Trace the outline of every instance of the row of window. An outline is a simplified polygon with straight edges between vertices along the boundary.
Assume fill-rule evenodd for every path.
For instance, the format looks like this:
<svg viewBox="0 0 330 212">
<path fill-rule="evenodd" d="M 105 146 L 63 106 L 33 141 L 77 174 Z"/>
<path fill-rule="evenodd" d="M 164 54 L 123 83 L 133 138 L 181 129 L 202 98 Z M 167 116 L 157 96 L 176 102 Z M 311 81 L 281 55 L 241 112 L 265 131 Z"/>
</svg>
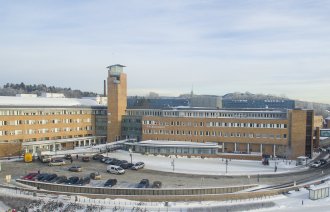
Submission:
<svg viewBox="0 0 330 212">
<path fill-rule="evenodd" d="M 90 123 L 91 121 L 91 119 L 89 118 L 85 119 L 61 119 L 43 120 L 22 120 L 4 121 L 0 121 L 0 126 L 13 125 L 13 126 L 26 124 L 27 125 L 31 125 L 38 124 L 42 125 L 52 123 L 52 124 L 67 123 L 65 124 L 74 123 Z"/>
<path fill-rule="evenodd" d="M 263 123 L 236 123 L 228 122 L 230 123 L 224 122 L 185 122 L 177 121 L 165 122 L 150 120 L 144 120 L 143 123 L 145 125 L 167 126 L 185 126 L 204 127 L 202 126 L 211 127 L 232 127 L 251 128 L 276 128 L 285 129 L 287 128 L 287 124 L 283 124 Z"/>
<path fill-rule="evenodd" d="M 145 134 L 156 134 L 173 135 L 177 135 L 198 136 L 204 136 L 225 137 L 234 137 L 257 138 L 278 139 L 285 139 L 287 138 L 287 134 L 277 134 L 257 133 L 251 133 L 231 132 L 232 133 L 217 131 L 195 131 L 187 130 L 189 131 L 179 130 L 166 130 L 148 129 L 144 129 L 143 132 Z"/>
<path fill-rule="evenodd" d="M 28 135 L 35 134 L 53 133 L 62 132 L 82 131 L 86 131 L 93 130 L 93 127 L 91 126 L 86 126 L 84 127 L 76 127 L 72 128 L 68 127 L 62 128 L 55 128 L 47 129 L 49 128 L 37 129 L 29 129 L 24 131 L 22 130 L 1 131 L 0 132 L 0 136 L 15 135 L 22 135 L 23 133 Z"/>
<path fill-rule="evenodd" d="M 175 110 L 150 110 L 130 109 L 132 110 L 127 110 L 126 114 L 130 116 L 154 116 L 175 117 L 179 117 L 212 118 L 243 118 L 266 119 L 285 119 L 287 118 L 287 114 L 286 112 L 274 111 L 261 111 L 257 112 L 245 111 L 247 112 L 242 111 L 238 112 L 232 111 L 190 111 L 192 110 L 185 111 L 179 110 L 181 111 Z"/>
<path fill-rule="evenodd" d="M 83 110 L 52 110 L 54 109 L 40 110 L 23 109 L 21 110 L 0 110 L 0 116 L 7 116 L 18 115 L 22 116 L 45 115 L 83 115 L 87 114 L 98 115 L 106 115 L 106 111 L 108 110 L 93 110 L 89 109 Z"/>
</svg>

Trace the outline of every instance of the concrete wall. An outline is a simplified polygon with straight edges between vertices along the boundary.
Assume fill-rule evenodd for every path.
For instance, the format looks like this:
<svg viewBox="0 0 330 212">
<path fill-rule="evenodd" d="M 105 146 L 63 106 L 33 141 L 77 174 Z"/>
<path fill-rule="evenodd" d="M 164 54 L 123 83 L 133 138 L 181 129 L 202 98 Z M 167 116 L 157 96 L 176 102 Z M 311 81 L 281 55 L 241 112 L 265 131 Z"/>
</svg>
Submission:
<svg viewBox="0 0 330 212">
<path fill-rule="evenodd" d="M 191 188 L 169 189 L 147 189 L 125 188 L 115 188 L 93 187 L 65 185 L 53 184 L 40 182 L 21 180 L 15 180 L 18 182 L 35 187 L 39 187 L 41 189 L 49 190 L 54 191 L 75 193 L 96 194 L 100 194 L 118 196 L 135 196 L 144 195 L 153 196 L 172 195 L 176 196 L 189 195 L 206 195 L 215 194 L 232 193 L 236 192 L 257 186 L 255 185 L 250 185 L 229 187 L 207 188 Z"/>
<path fill-rule="evenodd" d="M 186 194 L 182 191 L 182 195 L 173 195 L 167 190 L 161 195 L 153 195 L 146 193 L 145 195 L 143 189 L 137 189 L 139 193 L 132 196 L 130 192 L 120 196 L 120 198 L 138 201 L 156 202 L 169 201 L 216 201 L 239 200 L 246 199 L 263 198 L 280 194 L 285 193 L 292 190 L 296 190 L 300 188 L 299 186 L 294 186 L 287 188 L 270 190 L 268 191 L 246 192 L 233 193 L 229 193 L 209 194 L 195 191 L 194 193 Z M 107 198 L 115 199 L 119 197 L 116 195 L 104 193 L 96 194 L 95 191 L 100 191 L 97 189 L 102 189 L 102 192 L 106 190 L 103 188 L 91 188 L 90 193 L 79 193 L 79 195 L 85 196 L 91 198 L 105 199 Z M 44 193 L 60 194 L 73 195 L 77 195 L 72 192 L 76 190 L 72 188 L 63 192 L 54 190 L 52 191 L 43 190 L 37 191 Z M 36 186 L 36 182 L 29 181 L 17 180 L 18 182 L 23 183 L 27 185 Z M 40 186 L 41 189 L 51 188 L 44 183 L 39 184 L 44 184 L 45 188 Z M 31 189 L 22 189 L 25 190 L 29 190 L 34 192 L 37 190 Z M 216 189 L 209 188 L 208 190 L 215 191 Z M 75 191 L 84 191 L 78 189 Z M 108 190 L 116 190 L 114 189 L 106 189 Z M 74 187 L 72 186 L 65 186 L 68 187 Z M 257 185 L 251 185 L 252 187 Z M 242 186 L 241 189 L 245 189 Z M 181 190 L 187 190 L 185 189 L 179 189 Z M 161 189 L 157 191 L 164 190 Z M 227 191 L 230 192 L 230 190 Z"/>
</svg>

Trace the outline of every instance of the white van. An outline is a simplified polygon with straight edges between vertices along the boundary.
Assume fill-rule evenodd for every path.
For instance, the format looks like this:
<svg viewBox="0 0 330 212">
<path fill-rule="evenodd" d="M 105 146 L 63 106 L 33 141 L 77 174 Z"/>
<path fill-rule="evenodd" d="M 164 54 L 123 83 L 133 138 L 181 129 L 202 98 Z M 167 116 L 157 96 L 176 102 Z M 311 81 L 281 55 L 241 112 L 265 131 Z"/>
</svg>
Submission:
<svg viewBox="0 0 330 212">
<path fill-rule="evenodd" d="M 124 174 L 125 172 L 125 170 L 119 166 L 112 165 L 108 165 L 110 166 L 107 166 L 107 172 L 114 174 Z"/>
</svg>

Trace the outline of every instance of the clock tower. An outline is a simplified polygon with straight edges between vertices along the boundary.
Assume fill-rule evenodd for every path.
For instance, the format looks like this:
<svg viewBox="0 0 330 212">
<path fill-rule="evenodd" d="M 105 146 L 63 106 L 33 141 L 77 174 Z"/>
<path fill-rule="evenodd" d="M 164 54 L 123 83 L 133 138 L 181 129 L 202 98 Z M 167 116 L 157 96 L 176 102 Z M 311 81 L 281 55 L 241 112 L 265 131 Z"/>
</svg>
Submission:
<svg viewBox="0 0 330 212">
<path fill-rule="evenodd" d="M 107 66 L 108 70 L 108 76 L 107 80 L 108 90 L 108 107 L 107 116 L 108 120 L 107 129 L 107 142 L 113 142 L 121 139 L 121 125 L 122 117 L 125 113 L 127 105 L 127 80 L 126 73 L 123 72 L 123 69 L 125 66 L 117 64 L 115 65 Z"/>
</svg>

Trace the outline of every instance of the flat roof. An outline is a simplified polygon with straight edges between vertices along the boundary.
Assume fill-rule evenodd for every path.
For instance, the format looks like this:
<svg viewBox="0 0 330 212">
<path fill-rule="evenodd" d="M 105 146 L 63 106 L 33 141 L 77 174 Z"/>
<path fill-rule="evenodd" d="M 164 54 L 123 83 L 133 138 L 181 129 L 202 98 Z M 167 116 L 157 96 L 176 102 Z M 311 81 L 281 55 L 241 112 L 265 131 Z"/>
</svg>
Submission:
<svg viewBox="0 0 330 212">
<path fill-rule="evenodd" d="M 64 143 L 78 141 L 92 139 L 105 137 L 107 136 L 90 136 L 88 137 L 81 137 L 65 139 L 50 140 L 36 141 L 28 142 L 24 142 L 23 141 L 22 146 L 41 145 L 53 144 L 60 143 Z"/>
<path fill-rule="evenodd" d="M 144 146 L 163 147 L 179 147 L 198 148 L 218 148 L 222 146 L 220 144 L 220 146 L 216 143 L 209 142 L 205 143 L 201 143 L 186 141 L 175 141 L 157 140 L 148 140 L 144 141 L 131 143 L 127 143 L 125 144 L 132 145 Z"/>
<path fill-rule="evenodd" d="M 18 106 L 25 107 L 51 107 L 49 106 L 56 107 L 71 107 L 75 106 L 90 107 L 94 107 L 103 106 L 99 104 L 98 105 L 97 101 L 90 99 L 67 98 L 57 98 L 35 97 L 26 97 L 6 96 L 0 96 L 0 107 L 8 106 L 13 107 L 13 106 L 18 107 Z"/>
</svg>

